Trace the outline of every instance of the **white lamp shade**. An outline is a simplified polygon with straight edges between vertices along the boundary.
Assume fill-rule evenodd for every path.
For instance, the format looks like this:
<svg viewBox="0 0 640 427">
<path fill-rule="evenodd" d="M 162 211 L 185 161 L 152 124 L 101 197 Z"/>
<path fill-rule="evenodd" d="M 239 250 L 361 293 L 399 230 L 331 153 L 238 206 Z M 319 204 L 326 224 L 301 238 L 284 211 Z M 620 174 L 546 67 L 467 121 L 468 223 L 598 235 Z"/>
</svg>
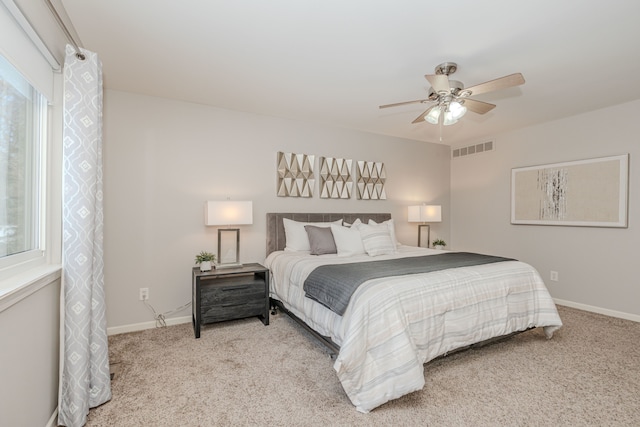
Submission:
<svg viewBox="0 0 640 427">
<path fill-rule="evenodd" d="M 452 115 L 453 119 L 457 120 L 464 116 L 467 110 L 467 108 L 463 105 L 458 102 L 454 101 L 453 103 L 452 101 L 449 107 L 449 110 Z"/>
<path fill-rule="evenodd" d="M 444 113 L 443 125 L 446 126 L 452 125 L 458 122 L 458 119 L 455 118 L 451 112 L 447 111 Z"/>
<path fill-rule="evenodd" d="M 205 204 L 205 225 L 209 226 L 222 225 L 241 225 L 252 224 L 252 201 L 207 201 Z"/>
<path fill-rule="evenodd" d="M 432 124 L 438 124 L 439 118 L 441 113 L 441 109 L 440 106 L 433 106 L 429 111 L 424 117 L 424 119 L 428 122 Z"/>
<path fill-rule="evenodd" d="M 465 106 L 460 103 L 456 101 L 451 101 L 447 106 L 444 112 L 443 125 L 446 126 L 452 125 L 458 122 L 459 119 L 464 116 L 467 110 Z"/>
<path fill-rule="evenodd" d="M 419 205 L 417 206 L 408 206 L 408 222 L 442 222 L 441 211 L 441 205 Z"/>
</svg>

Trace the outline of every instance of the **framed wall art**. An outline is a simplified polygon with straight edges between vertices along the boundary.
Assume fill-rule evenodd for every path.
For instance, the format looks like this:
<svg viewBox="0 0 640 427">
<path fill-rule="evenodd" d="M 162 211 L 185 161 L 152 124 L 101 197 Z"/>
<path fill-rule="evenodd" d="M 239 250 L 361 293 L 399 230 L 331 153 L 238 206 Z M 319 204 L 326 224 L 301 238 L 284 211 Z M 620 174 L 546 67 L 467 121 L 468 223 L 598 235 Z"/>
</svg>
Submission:
<svg viewBox="0 0 640 427">
<path fill-rule="evenodd" d="M 628 227 L 628 194 L 629 154 L 529 167 L 513 168 L 511 176 L 511 224 L 552 225 L 604 227 Z"/>
<path fill-rule="evenodd" d="M 314 168 L 314 161 L 315 157 L 311 155 L 291 153 L 277 152 L 277 196 L 282 197 L 302 197 L 309 198 L 313 196 L 313 190 L 315 181 Z"/>
<path fill-rule="evenodd" d="M 352 167 L 353 160 L 349 159 L 326 157 L 319 157 L 320 198 L 349 199 L 351 196 L 353 186 Z"/>
<path fill-rule="evenodd" d="M 385 200 L 386 198 L 385 186 L 386 178 L 386 172 L 383 162 L 357 161 L 356 177 L 357 183 L 357 199 L 362 200 Z"/>
</svg>

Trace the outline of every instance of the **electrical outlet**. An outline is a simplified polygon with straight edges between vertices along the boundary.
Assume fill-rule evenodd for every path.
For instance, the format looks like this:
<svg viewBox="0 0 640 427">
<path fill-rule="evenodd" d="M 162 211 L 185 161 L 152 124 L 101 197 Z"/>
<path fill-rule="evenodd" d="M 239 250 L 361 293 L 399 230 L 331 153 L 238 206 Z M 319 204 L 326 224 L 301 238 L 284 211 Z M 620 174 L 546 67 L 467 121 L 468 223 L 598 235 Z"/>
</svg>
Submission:
<svg viewBox="0 0 640 427">
<path fill-rule="evenodd" d="M 559 279 L 559 275 L 557 271 L 550 271 L 550 280 L 552 281 L 556 281 L 556 283 Z"/>
<path fill-rule="evenodd" d="M 139 291 L 139 300 L 143 301 L 149 299 L 149 288 L 140 288 Z"/>
</svg>

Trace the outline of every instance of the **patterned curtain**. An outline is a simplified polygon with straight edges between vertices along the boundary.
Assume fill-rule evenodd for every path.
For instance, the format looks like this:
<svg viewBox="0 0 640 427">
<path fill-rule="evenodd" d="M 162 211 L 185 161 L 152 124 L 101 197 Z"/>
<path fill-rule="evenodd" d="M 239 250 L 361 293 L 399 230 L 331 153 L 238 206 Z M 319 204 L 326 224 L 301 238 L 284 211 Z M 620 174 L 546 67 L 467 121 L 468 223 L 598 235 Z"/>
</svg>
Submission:
<svg viewBox="0 0 640 427">
<path fill-rule="evenodd" d="M 64 70 L 63 186 L 63 306 L 64 316 L 62 369 L 58 424 L 70 427 L 84 426 L 90 408 L 110 400 L 111 396 L 103 281 L 102 135 L 102 77 L 101 64 L 96 54 L 83 50 L 86 60 L 77 59 L 74 48 L 67 46 Z"/>
</svg>

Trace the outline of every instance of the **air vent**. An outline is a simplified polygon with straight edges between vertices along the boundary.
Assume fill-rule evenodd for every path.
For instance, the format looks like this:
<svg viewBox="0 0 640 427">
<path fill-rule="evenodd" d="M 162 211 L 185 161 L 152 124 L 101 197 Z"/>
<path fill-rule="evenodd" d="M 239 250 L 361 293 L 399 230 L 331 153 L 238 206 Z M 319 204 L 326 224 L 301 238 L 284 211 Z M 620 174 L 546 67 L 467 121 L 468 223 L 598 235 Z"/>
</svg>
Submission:
<svg viewBox="0 0 640 427">
<path fill-rule="evenodd" d="M 495 147 L 494 141 L 489 141 L 480 143 L 458 148 L 452 150 L 452 158 L 457 158 L 466 156 L 476 154 L 492 151 L 494 151 Z"/>
</svg>

